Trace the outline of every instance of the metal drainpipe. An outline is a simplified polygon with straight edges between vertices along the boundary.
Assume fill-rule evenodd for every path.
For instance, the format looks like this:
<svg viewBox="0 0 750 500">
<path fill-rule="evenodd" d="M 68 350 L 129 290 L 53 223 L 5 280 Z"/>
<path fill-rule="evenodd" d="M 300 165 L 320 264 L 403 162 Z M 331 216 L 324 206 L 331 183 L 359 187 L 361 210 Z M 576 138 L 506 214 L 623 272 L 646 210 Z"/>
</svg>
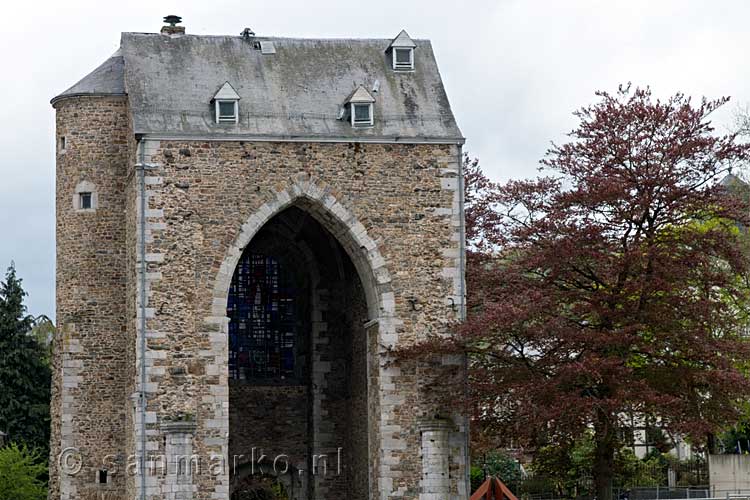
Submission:
<svg viewBox="0 0 750 500">
<path fill-rule="evenodd" d="M 459 317 L 462 322 L 466 319 L 466 286 L 465 281 L 466 259 L 465 210 L 465 184 L 463 164 L 463 155 L 462 146 L 460 143 L 457 147 L 458 175 L 459 205 L 459 227 L 460 233 L 459 244 L 460 302 Z M 465 418 L 465 449 L 464 453 L 465 467 L 465 486 L 467 490 L 467 494 L 471 495 L 470 478 L 470 439 L 469 418 L 467 414 Z M 468 359 L 468 355 L 464 355 L 464 373 L 467 377 L 469 368 Z M 465 394 L 468 398 L 469 394 L 468 379 L 465 385 Z"/>
<path fill-rule="evenodd" d="M 146 410 L 147 404 L 146 381 L 147 377 L 146 370 L 146 273 L 147 269 L 146 262 L 146 206 L 145 171 L 152 166 L 145 164 L 145 142 L 139 138 L 137 146 L 139 160 L 135 167 L 139 173 L 140 205 L 139 235 L 140 239 L 139 244 L 140 264 L 139 269 L 140 293 L 140 330 L 141 334 L 139 346 L 141 363 L 140 370 L 140 377 L 141 389 L 139 394 L 140 398 L 140 411 L 141 421 L 140 430 L 141 456 L 139 462 L 140 484 L 140 500 L 146 500 Z"/>
</svg>

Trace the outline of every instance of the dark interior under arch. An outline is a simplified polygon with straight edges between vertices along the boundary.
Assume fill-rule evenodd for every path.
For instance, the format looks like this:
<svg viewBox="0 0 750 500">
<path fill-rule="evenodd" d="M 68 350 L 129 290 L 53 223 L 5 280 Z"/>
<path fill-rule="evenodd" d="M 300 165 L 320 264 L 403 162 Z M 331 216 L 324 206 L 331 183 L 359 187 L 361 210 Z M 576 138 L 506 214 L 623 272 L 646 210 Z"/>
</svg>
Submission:
<svg viewBox="0 0 750 500">
<path fill-rule="evenodd" d="M 330 499 L 367 498 L 368 478 L 368 396 L 366 320 L 367 304 L 361 281 L 352 262 L 336 238 L 306 211 L 298 207 L 290 207 L 273 217 L 256 235 L 244 250 L 235 270 L 229 291 L 227 313 L 229 319 L 229 409 L 230 493 L 233 500 L 248 498 L 273 477 L 289 499 L 325 498 Z M 252 466 L 262 455 L 267 458 Z"/>
</svg>

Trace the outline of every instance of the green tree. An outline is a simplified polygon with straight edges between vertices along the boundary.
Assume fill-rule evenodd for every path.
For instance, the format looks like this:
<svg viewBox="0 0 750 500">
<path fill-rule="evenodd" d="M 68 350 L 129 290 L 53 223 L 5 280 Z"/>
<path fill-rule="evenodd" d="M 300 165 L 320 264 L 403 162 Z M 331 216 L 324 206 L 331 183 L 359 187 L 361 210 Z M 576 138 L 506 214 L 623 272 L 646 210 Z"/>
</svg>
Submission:
<svg viewBox="0 0 750 500">
<path fill-rule="evenodd" d="M 36 341 L 40 348 L 40 353 L 45 364 L 49 366 L 51 365 L 52 352 L 52 343 L 56 330 L 54 323 L 45 315 L 42 315 L 34 319 L 34 325 L 31 330 L 30 334 Z"/>
<path fill-rule="evenodd" d="M 18 500 L 44 500 L 47 495 L 44 479 L 47 470 L 44 458 L 39 451 L 31 451 L 25 446 L 20 447 L 14 443 L 0 450 L 0 498 Z"/>
<path fill-rule="evenodd" d="M 472 491 L 476 490 L 485 480 L 485 476 L 493 476 L 499 479 L 515 493 L 523 478 L 523 473 L 519 463 L 510 456 L 501 451 L 493 450 L 477 458 L 471 469 L 471 473 Z"/>
<path fill-rule="evenodd" d="M 30 447 L 39 448 L 42 455 L 48 450 L 49 432 L 49 413 L 51 372 L 46 359 L 46 348 L 39 345 L 34 336 L 30 335 L 34 322 L 33 318 L 27 315 L 24 303 L 25 292 L 12 264 L 6 274 L 5 281 L 0 282 L 0 388 L 0 430 L 6 432 L 10 440 L 24 443 Z"/>
<path fill-rule="evenodd" d="M 591 476 L 594 460 L 594 442 L 591 433 L 586 433 L 574 441 L 553 443 L 539 448 L 535 454 L 532 464 L 532 473 L 539 478 L 545 478 L 546 487 L 552 489 L 557 496 L 575 497 L 591 493 Z"/>
</svg>

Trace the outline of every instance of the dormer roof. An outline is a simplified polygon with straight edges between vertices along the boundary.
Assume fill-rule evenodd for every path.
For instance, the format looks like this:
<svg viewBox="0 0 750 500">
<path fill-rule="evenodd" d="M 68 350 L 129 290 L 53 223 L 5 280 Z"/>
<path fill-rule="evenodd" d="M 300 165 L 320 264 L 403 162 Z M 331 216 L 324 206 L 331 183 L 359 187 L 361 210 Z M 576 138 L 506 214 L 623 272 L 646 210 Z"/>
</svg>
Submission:
<svg viewBox="0 0 750 500">
<path fill-rule="evenodd" d="M 411 38 L 405 30 L 402 30 L 391 42 L 388 49 L 397 48 L 416 48 L 417 46 L 415 42 Z"/>
<path fill-rule="evenodd" d="M 241 98 L 229 82 L 225 82 L 222 86 L 216 93 L 213 97 L 213 100 L 238 100 Z"/>
<path fill-rule="evenodd" d="M 359 85 L 349 96 L 345 101 L 345 104 L 352 103 L 374 103 L 375 101 L 374 97 L 367 91 L 363 85 Z"/>
</svg>

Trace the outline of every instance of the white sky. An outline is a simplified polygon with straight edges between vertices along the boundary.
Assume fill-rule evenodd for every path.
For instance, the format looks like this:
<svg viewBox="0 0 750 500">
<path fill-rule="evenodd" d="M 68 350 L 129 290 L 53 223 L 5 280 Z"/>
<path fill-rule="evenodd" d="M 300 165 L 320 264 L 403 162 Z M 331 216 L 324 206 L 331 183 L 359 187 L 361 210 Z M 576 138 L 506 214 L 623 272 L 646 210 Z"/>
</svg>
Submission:
<svg viewBox="0 0 750 500">
<path fill-rule="evenodd" d="M 550 140 L 560 141 L 575 124 L 570 112 L 593 101 L 596 89 L 614 91 L 621 82 L 651 86 L 662 97 L 678 91 L 697 97 L 732 96 L 733 102 L 713 119 L 721 130 L 730 125 L 733 107 L 750 101 L 750 69 L 745 50 L 749 45 L 750 2 L 739 0 L 692 1 L 476 0 L 384 0 L 364 2 L 338 0 L 150 1 L 107 2 L 88 0 L 5 2 L 0 19 L 0 58 L 5 68 L 0 85 L 0 271 L 13 260 L 30 296 L 28 302 L 31 313 L 54 315 L 54 114 L 48 100 L 83 77 L 117 49 L 121 31 L 157 32 L 165 14 L 181 14 L 189 34 L 238 34 L 247 25 L 260 35 L 311 37 L 394 37 L 403 27 L 415 38 L 431 38 L 455 115 L 467 141 L 465 150 L 479 157 L 486 171 L 496 180 L 533 176 Z"/>
</svg>

